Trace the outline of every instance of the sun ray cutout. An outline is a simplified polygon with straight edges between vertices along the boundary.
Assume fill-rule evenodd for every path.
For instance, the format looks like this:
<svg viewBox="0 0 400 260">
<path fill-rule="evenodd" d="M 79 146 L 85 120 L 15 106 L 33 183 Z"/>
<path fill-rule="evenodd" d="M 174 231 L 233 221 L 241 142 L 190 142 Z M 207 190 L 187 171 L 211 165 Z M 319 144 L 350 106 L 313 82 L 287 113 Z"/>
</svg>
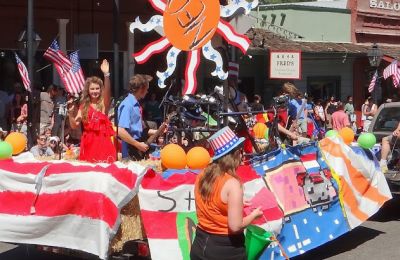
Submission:
<svg viewBox="0 0 400 260">
<path fill-rule="evenodd" d="M 238 34 L 230 24 L 226 21 L 221 19 L 221 17 L 227 18 L 232 16 L 240 9 L 244 9 L 244 13 L 247 14 L 258 5 L 258 0 L 250 2 L 243 0 L 234 0 L 232 3 L 225 6 L 220 5 L 218 0 L 148 0 L 154 9 L 163 15 L 153 15 L 147 23 L 142 23 L 137 17 L 130 27 L 132 34 L 136 28 L 143 32 L 148 32 L 153 30 L 159 26 L 164 28 L 165 36 L 149 44 L 141 51 L 133 55 L 136 61 L 140 64 L 144 63 L 155 54 L 163 52 L 169 48 L 166 59 L 167 63 L 167 67 L 165 71 L 157 71 L 158 85 L 161 88 L 165 88 L 165 82 L 174 72 L 176 68 L 178 55 L 184 51 L 188 52 L 185 73 L 185 84 L 182 93 L 183 95 L 195 93 L 197 86 L 196 72 L 200 62 L 200 51 L 206 59 L 212 61 L 215 65 L 215 70 L 210 74 L 224 80 L 227 78 L 228 74 L 223 68 L 223 60 L 219 52 L 212 47 L 211 40 L 215 33 L 219 34 L 230 44 L 238 48 L 245 54 L 251 42 L 246 36 Z"/>
</svg>

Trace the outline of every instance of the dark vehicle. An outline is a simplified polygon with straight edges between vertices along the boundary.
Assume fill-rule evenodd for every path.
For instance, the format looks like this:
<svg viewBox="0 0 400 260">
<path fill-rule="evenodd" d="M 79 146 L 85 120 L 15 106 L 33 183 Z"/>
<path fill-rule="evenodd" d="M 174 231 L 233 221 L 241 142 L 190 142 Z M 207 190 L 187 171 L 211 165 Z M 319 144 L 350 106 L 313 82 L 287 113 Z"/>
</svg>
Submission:
<svg viewBox="0 0 400 260">
<path fill-rule="evenodd" d="M 391 103 L 387 103 L 383 104 L 379 107 L 377 112 L 370 125 L 369 131 L 375 135 L 377 139 L 377 143 L 380 143 L 383 137 L 391 135 L 398 125 L 400 121 L 400 102 L 395 102 Z M 395 146 L 390 148 L 391 150 L 388 159 L 388 167 L 389 171 L 385 176 L 390 186 L 392 191 L 400 189 L 400 137 Z M 380 151 L 377 155 L 378 159 L 380 159 Z"/>
</svg>

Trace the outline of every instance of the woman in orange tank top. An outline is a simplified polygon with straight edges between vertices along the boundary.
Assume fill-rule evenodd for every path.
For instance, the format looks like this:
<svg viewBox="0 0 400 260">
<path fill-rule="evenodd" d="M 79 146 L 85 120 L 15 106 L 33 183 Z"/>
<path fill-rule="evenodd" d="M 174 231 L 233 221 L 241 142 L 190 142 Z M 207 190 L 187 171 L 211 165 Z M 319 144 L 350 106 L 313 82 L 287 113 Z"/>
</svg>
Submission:
<svg viewBox="0 0 400 260">
<path fill-rule="evenodd" d="M 262 212 L 260 208 L 255 209 L 250 215 L 243 217 L 243 190 L 240 180 L 236 174 L 236 169 L 240 165 L 241 159 L 243 138 L 238 138 L 229 127 L 225 127 L 216 133 L 208 140 L 214 152 L 213 162 L 200 174 L 197 177 L 195 185 L 195 193 L 196 211 L 199 223 L 196 232 L 196 236 L 191 251 L 191 260 L 204 259 L 210 260 L 213 259 L 219 260 L 226 259 L 247 259 L 245 251 L 243 230 L 247 226 L 255 219 L 261 216 Z"/>
</svg>

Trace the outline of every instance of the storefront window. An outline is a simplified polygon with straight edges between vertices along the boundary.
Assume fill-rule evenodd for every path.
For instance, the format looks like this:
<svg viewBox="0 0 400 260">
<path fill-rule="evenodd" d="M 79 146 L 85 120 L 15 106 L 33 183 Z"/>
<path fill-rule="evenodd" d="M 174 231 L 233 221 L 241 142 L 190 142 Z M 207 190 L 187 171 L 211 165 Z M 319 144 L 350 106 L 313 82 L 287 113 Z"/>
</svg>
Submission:
<svg viewBox="0 0 400 260">
<path fill-rule="evenodd" d="M 323 99 L 321 100 L 326 100 L 331 96 L 333 96 L 337 98 L 340 98 L 340 89 L 341 77 L 339 76 L 335 76 L 333 77 L 329 76 L 325 77 L 323 76 L 321 77 L 307 77 L 307 92 L 309 96 L 310 98 L 311 96 L 314 100 Z"/>
</svg>

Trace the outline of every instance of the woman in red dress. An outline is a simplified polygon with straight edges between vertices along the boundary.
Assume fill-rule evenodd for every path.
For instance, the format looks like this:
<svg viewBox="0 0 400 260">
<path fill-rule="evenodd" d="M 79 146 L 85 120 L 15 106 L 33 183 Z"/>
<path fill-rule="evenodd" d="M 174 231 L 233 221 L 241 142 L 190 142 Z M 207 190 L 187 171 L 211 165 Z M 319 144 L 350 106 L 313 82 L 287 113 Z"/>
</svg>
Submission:
<svg viewBox="0 0 400 260">
<path fill-rule="evenodd" d="M 109 64 L 107 60 L 102 60 L 101 69 L 104 75 L 104 86 L 102 80 L 97 77 L 90 77 L 86 79 L 79 108 L 70 102 L 68 110 L 69 120 L 71 128 L 76 128 L 82 123 L 83 127 L 83 131 L 81 140 L 79 160 L 81 160 L 96 163 L 102 162 L 111 163 L 116 160 L 116 151 L 111 139 L 114 134 L 114 131 L 111 123 L 106 113 L 109 111 L 110 105 L 111 95 Z"/>
</svg>

